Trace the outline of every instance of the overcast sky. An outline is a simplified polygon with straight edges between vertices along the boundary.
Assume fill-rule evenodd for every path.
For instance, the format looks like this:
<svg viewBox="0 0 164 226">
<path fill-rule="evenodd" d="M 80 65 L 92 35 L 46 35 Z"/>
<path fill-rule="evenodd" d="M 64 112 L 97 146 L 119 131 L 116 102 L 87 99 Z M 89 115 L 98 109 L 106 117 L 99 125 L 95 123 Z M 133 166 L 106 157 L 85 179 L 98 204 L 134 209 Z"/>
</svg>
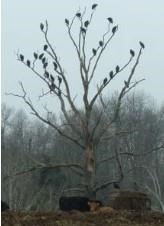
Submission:
<svg viewBox="0 0 164 226">
<path fill-rule="evenodd" d="M 81 87 L 78 71 L 78 67 L 75 52 L 67 34 L 64 19 L 72 17 L 79 8 L 83 10 L 86 5 L 88 16 L 91 11 L 91 5 L 96 2 L 98 5 L 94 18 L 92 27 L 88 36 L 88 54 L 92 54 L 92 48 L 97 46 L 98 41 L 100 40 L 107 27 L 107 17 L 113 17 L 115 24 L 119 25 L 119 30 L 108 48 L 102 58 L 93 82 L 93 93 L 97 84 L 100 84 L 103 79 L 111 69 L 115 68 L 117 64 L 121 66 L 129 59 L 129 49 L 133 49 L 137 52 L 139 49 L 139 41 L 142 41 L 146 47 L 142 55 L 140 63 L 135 75 L 134 79 L 138 80 L 143 78 L 147 79 L 135 89 L 138 90 L 143 90 L 148 94 L 154 97 L 160 105 L 164 100 L 164 0 L 99 0 L 94 2 L 89 0 L 3 0 L 2 3 L 2 99 L 8 104 L 17 108 L 25 108 L 23 101 L 14 97 L 3 95 L 6 92 L 20 93 L 20 88 L 17 82 L 22 81 L 31 98 L 38 106 L 46 102 L 52 107 L 57 106 L 56 98 L 43 99 L 39 103 L 37 97 L 44 86 L 26 67 L 16 60 L 16 52 L 22 53 L 28 58 L 32 58 L 35 50 L 41 52 L 44 44 L 44 39 L 39 27 L 40 22 L 44 22 L 47 18 L 49 25 L 49 37 L 58 54 L 67 74 L 72 89 L 72 95 L 77 97 L 77 101 L 80 95 Z M 128 70 L 117 78 L 110 87 L 105 90 L 105 94 L 109 94 L 118 89 L 123 85 L 124 80 L 128 75 Z"/>
</svg>

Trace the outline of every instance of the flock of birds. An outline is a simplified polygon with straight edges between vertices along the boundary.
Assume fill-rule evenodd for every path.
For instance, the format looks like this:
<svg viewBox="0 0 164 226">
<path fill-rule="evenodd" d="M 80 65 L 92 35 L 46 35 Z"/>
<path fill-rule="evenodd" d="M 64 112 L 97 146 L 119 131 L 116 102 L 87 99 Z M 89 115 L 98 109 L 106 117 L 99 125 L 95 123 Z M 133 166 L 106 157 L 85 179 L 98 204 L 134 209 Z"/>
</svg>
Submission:
<svg viewBox="0 0 164 226">
<path fill-rule="evenodd" d="M 45 53 L 37 54 L 39 53 L 34 52 L 34 57 L 33 66 L 36 60 L 40 60 L 42 63 L 44 71 L 44 75 L 47 80 L 49 81 L 49 85 L 50 91 L 52 91 L 56 89 L 58 90 L 58 94 L 61 94 L 60 86 L 62 82 L 62 76 L 57 75 L 58 84 L 55 83 L 55 79 L 53 75 L 52 74 L 48 72 L 47 68 L 48 66 L 48 62 L 45 56 Z M 105 77 L 103 80 L 102 86 L 104 86 L 105 87 L 111 79 L 113 79 L 115 75 L 121 71 L 121 70 L 118 64 L 113 72 L 113 70 L 109 72 L 109 78 Z M 19 60 L 23 62 L 24 64 L 33 69 L 31 62 L 28 58 L 25 63 L 24 59 L 24 55 L 20 54 L 19 56 Z M 90 22 L 87 20 L 83 23 L 85 27 L 81 27 L 81 31 L 82 33 L 86 33 L 86 30 Z M 59 65 L 58 60 L 57 60 L 53 62 L 54 71 L 59 72 L 58 69 Z M 48 52 L 51 47 L 50 45 L 45 44 L 43 47 L 44 52 Z M 113 35 L 114 35 L 118 28 L 118 26 L 113 26 L 112 30 L 111 30 Z M 41 31 L 45 34 L 46 34 L 46 31 L 44 31 L 44 27 L 45 28 L 43 23 L 41 23 L 40 26 Z M 93 48 L 92 51 L 93 57 L 96 56 L 98 49 Z M 130 54 L 132 58 L 135 56 L 135 51 L 131 49 L 130 50 Z M 104 41 L 100 40 L 99 43 L 99 45 L 102 49 L 104 46 Z M 113 19 L 110 17 L 107 18 L 107 19 L 110 24 L 113 24 Z M 80 12 L 77 12 L 75 16 L 79 18 L 83 17 L 82 16 Z M 93 4 L 92 6 L 92 10 L 95 10 L 98 5 L 99 4 Z M 70 26 L 70 23 L 68 19 L 65 19 L 65 22 L 68 27 Z M 145 48 L 144 44 L 140 41 L 139 43 L 141 47 L 141 48 Z M 129 85 L 128 82 L 125 81 L 125 85 L 128 89 Z"/>
</svg>

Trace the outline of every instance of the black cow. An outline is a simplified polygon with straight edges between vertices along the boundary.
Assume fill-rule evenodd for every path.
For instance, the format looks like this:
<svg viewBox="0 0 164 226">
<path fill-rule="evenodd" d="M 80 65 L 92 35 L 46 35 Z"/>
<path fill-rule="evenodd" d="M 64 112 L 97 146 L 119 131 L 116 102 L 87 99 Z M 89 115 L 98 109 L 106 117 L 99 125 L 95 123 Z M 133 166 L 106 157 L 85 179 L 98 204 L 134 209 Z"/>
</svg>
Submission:
<svg viewBox="0 0 164 226">
<path fill-rule="evenodd" d="M 1 201 L 1 212 L 9 210 L 9 208 L 8 204 L 3 201 Z"/>
<path fill-rule="evenodd" d="M 85 197 L 78 197 L 74 196 L 76 197 L 61 197 L 59 200 L 59 204 L 60 210 L 64 211 L 68 211 L 75 210 L 81 211 L 83 212 L 90 211 L 90 207 L 88 203 L 89 202 L 89 198 Z"/>
</svg>

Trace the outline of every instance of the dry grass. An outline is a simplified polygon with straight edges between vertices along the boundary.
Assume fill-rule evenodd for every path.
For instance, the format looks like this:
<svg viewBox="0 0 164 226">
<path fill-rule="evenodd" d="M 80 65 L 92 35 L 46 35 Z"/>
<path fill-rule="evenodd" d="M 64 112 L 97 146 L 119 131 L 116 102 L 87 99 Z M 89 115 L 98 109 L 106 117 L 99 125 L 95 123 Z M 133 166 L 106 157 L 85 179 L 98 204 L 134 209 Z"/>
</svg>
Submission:
<svg viewBox="0 0 164 226">
<path fill-rule="evenodd" d="M 2 226 L 142 226 L 164 226 L 164 214 L 156 212 L 152 212 L 120 211 L 115 211 L 110 213 L 106 212 L 100 212 L 92 214 L 93 213 L 82 213 L 77 211 L 73 211 L 69 213 L 63 212 L 58 212 L 54 213 L 50 212 L 46 213 L 36 212 L 38 213 L 30 212 L 26 213 L 20 212 L 15 212 L 10 211 L 2 213 Z"/>
</svg>

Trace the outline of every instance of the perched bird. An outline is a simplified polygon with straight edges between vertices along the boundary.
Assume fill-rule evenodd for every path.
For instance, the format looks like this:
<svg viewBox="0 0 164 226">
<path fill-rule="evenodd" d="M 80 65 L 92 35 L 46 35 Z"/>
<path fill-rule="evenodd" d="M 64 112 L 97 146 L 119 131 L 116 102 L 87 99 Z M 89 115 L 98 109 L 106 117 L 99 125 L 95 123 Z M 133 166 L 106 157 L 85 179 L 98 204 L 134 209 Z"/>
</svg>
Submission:
<svg viewBox="0 0 164 226">
<path fill-rule="evenodd" d="M 113 77 L 113 71 L 110 71 L 109 74 L 111 80 Z"/>
<path fill-rule="evenodd" d="M 44 76 L 47 78 L 49 78 L 49 72 L 45 70 Z"/>
<path fill-rule="evenodd" d="M 97 6 L 99 4 L 93 4 L 92 6 L 92 10 L 94 10 Z"/>
<path fill-rule="evenodd" d="M 27 66 L 30 67 L 30 63 L 31 64 L 29 59 L 28 61 L 27 59 Z"/>
<path fill-rule="evenodd" d="M 43 53 L 39 55 L 39 59 L 41 60 L 43 58 L 44 54 L 45 53 Z"/>
<path fill-rule="evenodd" d="M 57 88 L 55 84 L 53 82 L 50 87 L 51 91 L 52 91 L 56 88 Z"/>
<path fill-rule="evenodd" d="M 48 62 L 47 62 L 43 64 L 43 67 L 45 70 L 48 65 Z"/>
<path fill-rule="evenodd" d="M 62 80 L 63 79 L 59 76 L 58 75 L 59 86 L 61 84 Z"/>
<path fill-rule="evenodd" d="M 24 57 L 21 53 L 20 55 L 20 60 L 23 61 L 24 61 Z"/>
<path fill-rule="evenodd" d="M 128 82 L 126 81 L 124 81 L 125 87 L 128 88 L 129 86 Z"/>
<path fill-rule="evenodd" d="M 118 183 L 117 182 L 113 182 L 113 187 L 116 189 L 120 189 L 120 187 Z"/>
<path fill-rule="evenodd" d="M 53 78 L 52 74 L 50 74 L 50 78 L 52 82 L 53 84 L 54 82 L 54 76 Z"/>
<path fill-rule="evenodd" d="M 43 32 L 44 26 L 41 22 L 40 24 L 40 28 Z"/>
<path fill-rule="evenodd" d="M 38 59 L 38 54 L 34 52 L 34 54 L 33 54 L 35 59 Z"/>
<path fill-rule="evenodd" d="M 112 28 L 112 32 L 113 34 L 117 31 L 118 27 L 119 26 L 115 26 Z"/>
<path fill-rule="evenodd" d="M 69 20 L 67 19 L 65 19 L 65 22 L 68 27 L 69 24 Z"/>
<path fill-rule="evenodd" d="M 116 67 L 116 73 L 118 73 L 120 69 L 118 65 Z"/>
<path fill-rule="evenodd" d="M 44 45 L 43 49 L 44 49 L 45 52 L 48 48 L 48 45 Z"/>
<path fill-rule="evenodd" d="M 135 54 L 134 50 L 130 49 L 130 53 L 133 58 L 135 55 Z"/>
<path fill-rule="evenodd" d="M 94 56 L 95 56 L 97 52 L 93 47 L 92 51 Z"/>
<path fill-rule="evenodd" d="M 81 17 L 81 13 L 76 13 L 76 16 L 80 18 Z"/>
<path fill-rule="evenodd" d="M 145 45 L 140 41 L 139 43 L 142 48 L 145 48 Z"/>
<path fill-rule="evenodd" d="M 56 62 L 53 62 L 54 68 L 54 70 L 57 70 L 57 66 L 58 67 Z"/>
<path fill-rule="evenodd" d="M 89 21 L 88 20 L 84 22 L 84 26 L 87 28 L 89 24 Z"/>
<path fill-rule="evenodd" d="M 100 48 L 101 47 L 103 46 L 103 41 L 99 41 Z"/>
<path fill-rule="evenodd" d="M 42 63 L 44 64 L 46 60 L 45 56 L 43 59 L 42 57 Z"/>
<path fill-rule="evenodd" d="M 104 87 L 105 86 L 108 80 L 107 78 L 104 78 L 103 83 Z"/>
<path fill-rule="evenodd" d="M 86 33 L 86 29 L 82 27 L 81 26 L 81 31 L 84 33 Z"/>
<path fill-rule="evenodd" d="M 113 23 L 113 19 L 110 17 L 108 17 L 107 20 L 111 23 Z"/>
</svg>

